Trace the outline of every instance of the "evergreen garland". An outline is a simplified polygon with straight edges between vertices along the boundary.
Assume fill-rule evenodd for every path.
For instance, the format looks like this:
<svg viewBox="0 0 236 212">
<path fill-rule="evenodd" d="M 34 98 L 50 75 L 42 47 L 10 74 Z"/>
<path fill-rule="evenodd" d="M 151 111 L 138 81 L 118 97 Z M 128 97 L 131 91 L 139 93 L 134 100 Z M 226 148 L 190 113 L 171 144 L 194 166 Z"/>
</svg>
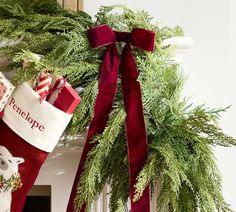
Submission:
<svg viewBox="0 0 236 212">
<path fill-rule="evenodd" d="M 0 37 L 2 44 L 1 53 L 7 56 L 10 62 L 9 64 L 0 68 L 0 71 L 15 70 L 16 74 L 13 80 L 15 84 L 37 77 L 40 70 L 45 69 L 53 70 L 55 74 L 63 75 L 73 87 L 83 87 L 82 102 L 75 113 L 71 122 L 66 131 L 67 135 L 74 135 L 79 132 L 84 132 L 89 124 L 93 113 L 93 107 L 97 92 L 99 70 L 104 49 L 92 49 L 88 43 L 86 30 L 92 26 L 107 24 L 120 31 L 131 31 L 135 26 L 156 31 L 156 49 L 154 53 L 149 53 L 134 49 L 138 67 L 140 74 L 139 79 L 142 86 L 143 105 L 149 145 L 149 156 L 146 164 L 138 177 L 136 187 L 136 199 L 140 198 L 145 187 L 150 183 L 154 187 L 158 179 L 161 186 L 161 191 L 157 201 L 157 210 L 161 212 L 167 208 L 171 211 L 182 212 L 200 211 L 204 212 L 223 211 L 231 211 L 222 195 L 221 186 L 221 177 L 215 162 L 212 147 L 217 146 L 229 147 L 236 144 L 235 139 L 223 133 L 217 124 L 221 112 L 223 112 L 228 108 L 216 109 L 208 109 L 203 105 L 194 107 L 185 100 L 180 98 L 184 80 L 181 68 L 177 65 L 170 64 L 169 60 L 173 49 L 169 47 L 163 48 L 161 44 L 162 40 L 170 37 L 184 35 L 180 27 L 170 28 L 166 27 L 160 28 L 157 24 L 153 24 L 150 16 L 144 11 L 133 11 L 123 6 L 109 7 L 102 7 L 95 17 L 97 21 L 93 22 L 90 16 L 82 12 L 73 12 L 64 10 L 59 7 L 55 0 L 13 0 L 3 0 L 0 4 Z M 108 125 L 103 133 L 95 137 L 93 141 L 98 143 L 89 154 L 86 163 L 80 182 L 75 203 L 77 212 L 86 201 L 88 210 L 99 195 L 106 182 L 110 185 L 111 189 L 110 207 L 112 212 L 125 212 L 129 193 L 127 150 L 125 134 L 125 115 L 119 81 L 118 91 Z M 113 12 L 114 8 L 122 11 L 118 13 Z"/>
</svg>

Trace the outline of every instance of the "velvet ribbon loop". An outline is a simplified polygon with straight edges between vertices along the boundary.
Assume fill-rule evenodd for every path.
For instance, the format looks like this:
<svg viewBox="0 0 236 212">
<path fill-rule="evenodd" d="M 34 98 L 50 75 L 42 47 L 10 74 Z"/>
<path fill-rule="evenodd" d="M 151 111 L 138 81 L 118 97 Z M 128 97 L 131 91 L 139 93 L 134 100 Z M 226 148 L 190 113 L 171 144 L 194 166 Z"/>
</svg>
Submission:
<svg viewBox="0 0 236 212">
<path fill-rule="evenodd" d="M 132 52 L 131 44 L 132 45 L 147 51 L 154 51 L 155 32 L 139 28 L 133 29 L 131 33 L 113 31 L 108 25 L 103 25 L 88 30 L 88 35 L 92 48 L 98 48 L 107 46 L 102 63 L 99 82 L 98 93 L 95 103 L 94 112 L 94 116 L 90 124 L 83 152 L 81 158 L 72 190 L 69 203 L 67 208 L 67 212 L 73 212 L 73 205 L 76 194 L 77 185 L 80 179 L 88 153 L 96 144 L 90 142 L 92 138 L 95 134 L 99 134 L 103 132 L 106 126 L 112 107 L 115 98 L 117 86 L 118 74 L 120 73 L 125 110 L 127 115 L 125 120 L 128 151 L 128 160 L 129 168 L 130 188 L 131 210 L 133 212 L 150 212 L 150 197 L 149 186 L 145 189 L 141 198 L 137 201 L 133 201 L 135 192 L 135 187 L 134 187 L 138 175 L 145 163 L 147 158 L 147 141 L 143 110 L 140 84 L 137 80 L 138 76 L 138 72 L 136 62 Z M 119 59 L 116 46 L 116 42 L 121 42 L 121 41 L 126 43 L 122 51 L 121 59 Z M 84 211 L 85 204 L 81 210 Z"/>
</svg>

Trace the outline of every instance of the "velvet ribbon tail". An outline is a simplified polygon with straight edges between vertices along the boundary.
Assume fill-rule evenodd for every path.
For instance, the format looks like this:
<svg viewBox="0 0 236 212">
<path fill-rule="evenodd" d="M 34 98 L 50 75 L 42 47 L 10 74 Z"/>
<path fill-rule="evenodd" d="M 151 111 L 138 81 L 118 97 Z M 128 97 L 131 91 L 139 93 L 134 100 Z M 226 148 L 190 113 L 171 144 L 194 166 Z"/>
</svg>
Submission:
<svg viewBox="0 0 236 212">
<path fill-rule="evenodd" d="M 99 81 L 98 94 L 96 98 L 94 110 L 94 116 L 90 124 L 86 139 L 85 144 L 77 171 L 72 190 L 67 209 L 67 212 L 74 212 L 74 201 L 76 197 L 77 193 L 77 186 L 80 180 L 80 179 L 88 153 L 96 144 L 90 142 L 94 135 L 102 133 L 106 126 L 112 107 L 116 92 L 116 87 L 118 75 L 118 66 L 119 60 L 115 44 L 113 44 L 108 46 L 104 56 L 103 63 L 101 69 L 100 77 Z M 85 211 L 86 204 L 82 206 L 81 212 Z"/>
<path fill-rule="evenodd" d="M 147 157 L 147 141 L 145 124 L 144 119 L 142 101 L 140 84 L 137 80 L 138 76 L 137 66 L 134 58 L 132 52 L 130 45 L 127 43 L 123 50 L 122 57 L 120 65 L 121 78 L 122 86 L 122 90 L 124 101 L 125 109 L 127 114 L 126 119 L 126 133 L 128 149 L 128 157 L 130 180 L 130 188 L 131 210 L 133 212 L 150 212 L 150 197 L 149 186 L 147 186 L 142 196 L 138 201 L 134 202 L 135 186 L 137 177 L 139 173 L 142 169 L 145 164 Z"/>
</svg>

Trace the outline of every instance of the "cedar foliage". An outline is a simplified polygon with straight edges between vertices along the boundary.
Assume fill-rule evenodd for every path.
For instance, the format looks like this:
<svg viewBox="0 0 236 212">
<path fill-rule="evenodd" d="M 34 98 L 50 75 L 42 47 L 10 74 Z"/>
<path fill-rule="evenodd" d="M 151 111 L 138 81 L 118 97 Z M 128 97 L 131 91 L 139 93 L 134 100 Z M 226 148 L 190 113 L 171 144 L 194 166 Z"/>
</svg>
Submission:
<svg viewBox="0 0 236 212">
<path fill-rule="evenodd" d="M 66 131 L 66 135 L 74 135 L 79 132 L 84 132 L 89 124 L 93 113 L 93 107 L 97 92 L 99 70 L 104 49 L 91 49 L 88 42 L 86 31 L 89 27 L 108 23 L 114 30 L 129 31 L 136 27 L 151 29 L 156 32 L 156 49 L 153 53 L 149 53 L 134 49 L 140 74 L 139 79 L 142 86 L 143 105 L 149 146 L 149 157 L 137 180 L 136 189 L 136 199 L 140 198 L 145 187 L 150 183 L 153 189 L 158 178 L 161 186 L 161 192 L 157 200 L 157 211 L 164 212 L 167 207 L 170 211 L 181 212 L 185 211 L 192 212 L 198 211 L 207 212 L 217 211 L 221 212 L 230 211 L 229 205 L 224 200 L 221 189 L 221 177 L 215 162 L 212 147 L 217 146 L 229 147 L 236 144 L 235 139 L 227 135 L 218 127 L 217 122 L 220 116 L 227 108 L 215 109 L 209 109 L 203 105 L 195 107 L 180 96 L 184 82 L 181 67 L 169 63 L 170 56 L 173 49 L 169 47 L 165 48 L 160 47 L 162 40 L 169 37 L 183 35 L 181 27 L 170 28 L 166 27 L 162 28 L 152 23 L 152 19 L 145 11 L 133 11 L 123 6 L 109 7 L 101 7 L 94 22 L 89 15 L 83 12 L 74 12 L 61 9 L 55 0 L 3 0 L 0 4 L 0 25 L 1 53 L 7 56 L 10 62 L 8 65 L 0 68 L 1 71 L 15 70 L 16 74 L 13 80 L 15 84 L 37 77 L 40 70 L 45 69 L 53 70 L 55 74 L 63 75 L 73 87 L 83 87 L 82 102 L 75 113 L 71 122 Z M 77 197 L 75 201 L 75 211 L 79 211 L 83 204 L 87 202 L 87 210 L 91 207 L 94 199 L 98 197 L 106 182 L 111 186 L 110 210 L 114 212 L 122 212 L 127 210 L 126 206 L 129 194 L 127 150 L 124 125 L 125 115 L 119 81 L 118 91 L 109 121 L 103 134 L 95 136 L 93 142 L 98 143 L 89 154 L 86 163 L 77 191 Z M 117 8 L 122 12 L 116 13 L 112 11 Z M 40 61 L 37 55 L 41 55 Z"/>
</svg>

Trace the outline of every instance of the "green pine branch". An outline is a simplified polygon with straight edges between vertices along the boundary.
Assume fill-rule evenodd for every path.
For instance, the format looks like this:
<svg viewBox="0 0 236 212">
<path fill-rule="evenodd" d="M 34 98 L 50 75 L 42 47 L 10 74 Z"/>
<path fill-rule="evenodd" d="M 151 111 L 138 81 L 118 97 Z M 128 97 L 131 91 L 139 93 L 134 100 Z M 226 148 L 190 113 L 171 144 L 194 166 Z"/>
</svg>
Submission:
<svg viewBox="0 0 236 212">
<path fill-rule="evenodd" d="M 236 145 L 236 140 L 223 132 L 218 125 L 218 121 L 222 112 L 226 112 L 227 108 L 209 109 L 202 105 L 195 107 L 188 100 L 180 98 L 185 79 L 181 66 L 170 64 L 169 60 L 175 47 L 167 47 L 163 48 L 161 44 L 164 39 L 174 36 L 182 36 L 184 31 L 178 26 L 174 28 L 166 27 L 162 28 L 152 20 L 148 13 L 144 11 L 133 11 L 123 5 L 101 7 L 94 22 L 85 12 L 75 12 L 64 10 L 59 6 L 56 0 L 2 0 L 0 4 L 0 53 L 8 58 L 10 64 L 0 67 L 0 71 L 17 71 L 13 80 L 15 86 L 26 80 L 35 79 L 41 70 L 47 69 L 66 78 L 69 83 L 75 88 L 79 87 L 83 90 L 81 94 L 82 101 L 75 112 L 71 121 L 66 130 L 66 135 L 75 135 L 86 130 L 93 116 L 94 104 L 98 90 L 98 80 L 104 49 L 92 49 L 87 38 L 87 28 L 107 23 L 115 30 L 130 32 L 134 28 L 138 27 L 154 30 L 156 34 L 155 50 L 152 54 L 133 48 L 139 72 L 139 80 L 142 86 L 142 94 L 149 149 L 148 159 L 137 179 L 135 200 L 139 199 L 146 186 L 150 184 L 154 192 L 156 181 L 160 182 L 160 194 L 157 199 L 157 210 L 163 212 L 168 208 L 170 212 L 201 211 L 217 211 L 221 212 L 230 210 L 222 195 L 221 179 L 212 150 L 212 146 L 221 146 L 228 147 Z M 125 115 L 119 80 L 116 99 L 107 125 L 103 134 L 95 136 L 93 140 L 95 146 L 89 154 L 77 190 L 77 196 L 75 200 L 75 207 L 77 212 L 85 202 L 88 210 L 107 182 L 111 189 L 109 206 L 112 212 L 122 212 L 128 210 L 126 205 L 129 195 L 129 184 L 127 150 L 125 131 Z M 117 9 L 121 11 L 119 13 L 113 12 Z M 118 45 L 119 53 L 122 45 Z"/>
</svg>

